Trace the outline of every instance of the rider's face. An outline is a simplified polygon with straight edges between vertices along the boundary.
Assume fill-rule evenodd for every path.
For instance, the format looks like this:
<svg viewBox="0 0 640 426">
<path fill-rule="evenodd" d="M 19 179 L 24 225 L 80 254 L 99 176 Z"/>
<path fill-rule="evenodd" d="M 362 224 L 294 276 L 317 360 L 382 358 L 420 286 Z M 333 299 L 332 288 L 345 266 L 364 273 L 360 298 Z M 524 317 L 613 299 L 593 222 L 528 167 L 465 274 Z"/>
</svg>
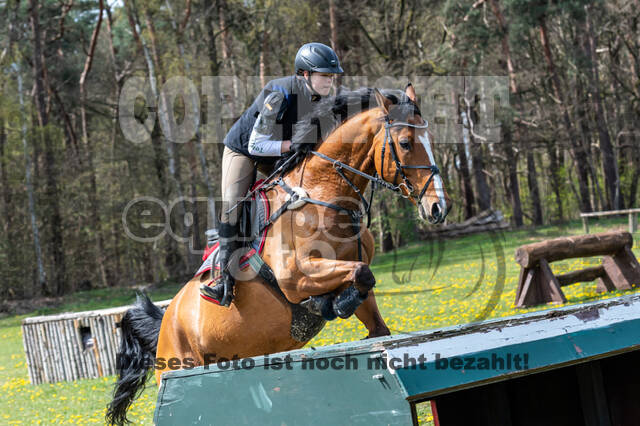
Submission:
<svg viewBox="0 0 640 426">
<path fill-rule="evenodd" d="M 326 73 L 311 73 L 310 80 L 314 90 L 322 96 L 327 96 L 329 93 L 333 84 L 334 74 Z"/>
</svg>

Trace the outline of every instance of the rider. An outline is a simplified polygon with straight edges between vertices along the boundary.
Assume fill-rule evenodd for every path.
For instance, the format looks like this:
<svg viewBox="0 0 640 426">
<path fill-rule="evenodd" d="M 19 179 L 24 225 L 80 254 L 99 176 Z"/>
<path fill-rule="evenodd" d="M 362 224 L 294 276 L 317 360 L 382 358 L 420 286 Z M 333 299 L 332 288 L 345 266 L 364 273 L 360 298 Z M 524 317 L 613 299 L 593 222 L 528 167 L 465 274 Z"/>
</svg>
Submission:
<svg viewBox="0 0 640 426">
<path fill-rule="evenodd" d="M 273 164 L 281 156 L 287 152 L 302 150 L 302 146 L 292 146 L 291 141 L 293 125 L 312 109 L 315 102 L 328 95 L 331 89 L 334 75 L 343 73 L 337 55 L 330 47 L 320 43 L 306 43 L 298 51 L 295 58 L 296 74 L 268 82 L 253 103 L 234 124 L 223 141 L 225 145 L 222 162 L 222 212 L 218 230 L 220 244 L 219 259 L 222 277 L 215 286 L 201 285 L 200 292 L 224 306 L 229 306 L 233 296 L 233 287 L 235 283 L 230 262 L 233 253 L 238 248 L 239 218 L 240 208 L 227 212 L 237 202 L 244 197 L 252 184 L 257 163 Z M 223 298 L 225 286 L 227 287 L 227 297 Z"/>
</svg>

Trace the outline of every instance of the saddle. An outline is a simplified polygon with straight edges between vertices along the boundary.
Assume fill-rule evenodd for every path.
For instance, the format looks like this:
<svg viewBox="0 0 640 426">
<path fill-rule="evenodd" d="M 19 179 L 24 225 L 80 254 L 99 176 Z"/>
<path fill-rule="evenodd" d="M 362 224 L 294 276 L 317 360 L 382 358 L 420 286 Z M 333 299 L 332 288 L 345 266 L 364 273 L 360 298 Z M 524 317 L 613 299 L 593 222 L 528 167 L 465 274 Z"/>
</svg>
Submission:
<svg viewBox="0 0 640 426">
<path fill-rule="evenodd" d="M 259 190 L 252 196 L 251 200 L 243 203 L 240 221 L 240 239 L 247 252 L 239 260 L 239 269 L 244 270 L 250 267 L 272 287 L 284 296 L 271 269 L 263 260 L 261 256 L 265 243 L 269 225 L 270 208 L 268 199 L 264 190 Z M 203 263 L 197 271 L 194 277 L 197 277 L 211 270 L 211 279 L 207 285 L 214 285 L 221 277 L 219 261 L 219 239 L 217 230 L 211 229 L 206 231 L 207 241 L 207 247 L 203 255 Z M 251 187 L 252 192 L 263 180 L 259 180 Z M 200 294 L 204 299 L 211 300 L 206 295 Z"/>
</svg>

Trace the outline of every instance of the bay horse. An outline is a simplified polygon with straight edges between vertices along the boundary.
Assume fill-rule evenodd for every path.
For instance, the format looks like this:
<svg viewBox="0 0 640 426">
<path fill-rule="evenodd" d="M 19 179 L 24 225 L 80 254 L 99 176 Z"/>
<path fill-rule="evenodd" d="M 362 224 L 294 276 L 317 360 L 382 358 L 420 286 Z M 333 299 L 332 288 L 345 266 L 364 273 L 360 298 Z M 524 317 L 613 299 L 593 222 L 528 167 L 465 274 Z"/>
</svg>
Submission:
<svg viewBox="0 0 640 426">
<path fill-rule="evenodd" d="M 362 195 L 370 181 L 393 190 L 416 205 L 421 219 L 436 223 L 444 221 L 451 204 L 436 166 L 426 125 L 417 106 L 415 92 L 410 83 L 404 91 L 364 89 L 322 100 L 315 111 L 318 117 L 335 117 L 327 137 L 281 177 L 281 184 L 271 186 L 266 195 L 274 211 L 287 202 L 291 188 L 303 188 L 308 200 L 319 200 L 285 212 L 270 226 L 262 257 L 273 271 L 280 289 L 276 291 L 258 278 L 236 279 L 234 302 L 227 308 L 204 300 L 199 293 L 199 286 L 210 279 L 208 272 L 188 282 L 176 295 L 164 313 L 147 298 L 139 297 L 136 305 L 124 315 L 120 325 L 122 340 L 117 359 L 118 380 L 106 416 L 107 423 L 127 423 L 126 412 L 145 384 L 153 367 L 158 385 L 163 371 L 214 363 L 218 360 L 256 356 L 301 348 L 322 329 L 326 320 L 299 306 L 300 302 L 328 294 L 336 301 L 354 287 L 364 299 L 354 313 L 367 328 L 369 337 L 389 335 L 389 331 L 378 309 L 372 287 L 376 283 L 369 267 L 374 254 L 374 240 L 370 231 L 364 227 L 354 238 L 354 217 L 359 222 L 363 215 L 344 215 L 356 204 L 370 205 Z M 293 139 L 300 137 L 305 131 L 295 131 Z M 307 124 L 306 130 L 313 129 L 314 124 Z"/>
</svg>

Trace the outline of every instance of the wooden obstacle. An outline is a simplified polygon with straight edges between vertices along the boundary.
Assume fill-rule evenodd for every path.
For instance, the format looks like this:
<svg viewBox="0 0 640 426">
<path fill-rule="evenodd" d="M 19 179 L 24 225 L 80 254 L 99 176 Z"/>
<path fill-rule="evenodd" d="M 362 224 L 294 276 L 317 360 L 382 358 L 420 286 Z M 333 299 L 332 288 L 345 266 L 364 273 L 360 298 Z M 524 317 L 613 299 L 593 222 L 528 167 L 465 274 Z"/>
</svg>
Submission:
<svg viewBox="0 0 640 426">
<path fill-rule="evenodd" d="M 29 377 L 32 384 L 51 383 L 62 381 L 71 381 L 84 378 L 94 378 L 116 374 L 115 359 L 120 340 L 119 322 L 124 314 L 131 306 L 126 306 L 109 309 L 26 318 L 22 324 L 23 343 L 27 361 Z M 166 307 L 170 300 L 155 303 L 159 306 Z"/>
<path fill-rule="evenodd" d="M 559 238 L 521 246 L 516 250 L 515 259 L 521 265 L 521 269 L 515 303 L 516 307 L 527 307 L 551 302 L 566 303 L 566 298 L 560 287 L 576 283 L 597 280 L 597 292 L 631 289 L 633 285 L 640 284 L 640 265 L 631 250 L 633 243 L 632 234 L 625 232 L 610 232 L 606 233 Z M 603 265 L 555 276 L 549 265 L 552 262 L 565 259 L 587 257 L 603 256 Z"/>
<path fill-rule="evenodd" d="M 299 350 L 226 362 L 184 370 L 169 371 L 163 374 L 154 417 L 154 425 L 197 424 L 322 425 L 333 424 L 396 425 L 417 425 L 417 404 L 431 402 L 436 426 L 499 426 L 638 425 L 640 406 L 637 402 L 640 358 L 640 295 L 635 294 L 602 301 L 440 329 Z"/>
</svg>

